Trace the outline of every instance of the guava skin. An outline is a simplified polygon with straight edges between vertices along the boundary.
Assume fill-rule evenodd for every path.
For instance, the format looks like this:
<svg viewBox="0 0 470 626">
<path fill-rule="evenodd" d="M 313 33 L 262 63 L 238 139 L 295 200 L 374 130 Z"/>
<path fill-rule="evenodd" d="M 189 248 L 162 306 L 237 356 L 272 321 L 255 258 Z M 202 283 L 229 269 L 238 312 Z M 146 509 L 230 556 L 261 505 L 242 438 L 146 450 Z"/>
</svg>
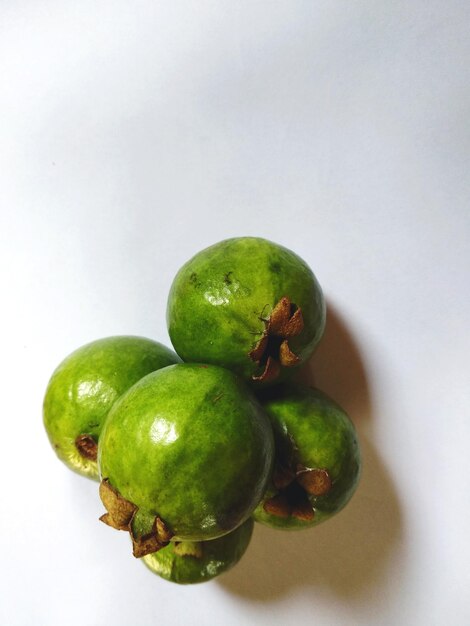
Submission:
<svg viewBox="0 0 470 626">
<path fill-rule="evenodd" d="M 289 339 L 289 346 L 298 358 L 298 366 L 308 359 L 322 336 L 325 324 L 325 303 L 320 286 L 308 265 L 293 252 L 279 245 L 264 239 L 252 237 L 243 237 L 225 240 L 201 251 L 188 261 L 178 272 L 171 287 L 167 307 L 167 322 L 169 334 L 175 350 L 185 362 L 203 362 L 219 365 L 232 370 L 245 379 L 251 380 L 262 373 L 262 368 L 249 356 L 266 329 L 266 320 L 278 302 L 286 297 L 302 311 L 304 326 L 301 333 Z M 282 379 L 290 368 L 282 368 L 278 380 Z"/>
<path fill-rule="evenodd" d="M 79 348 L 63 360 L 52 375 L 46 390 L 43 407 L 44 424 L 50 441 L 58 457 L 73 471 L 93 479 L 98 480 L 98 470 L 96 460 L 84 457 L 79 451 L 76 444 L 77 436 L 89 435 L 92 443 L 98 441 L 104 420 L 115 401 L 121 395 L 142 377 L 155 370 L 182 361 L 175 353 L 161 344 L 146 338 L 134 336 L 113 336 L 94 341 Z"/>
<path fill-rule="evenodd" d="M 305 468 L 326 470 L 331 480 L 331 487 L 325 495 L 316 496 L 307 494 L 295 481 L 291 484 L 311 506 L 314 514 L 313 519 L 307 520 L 297 519 L 294 515 L 280 516 L 266 510 L 266 502 L 282 493 L 282 489 L 276 488 L 272 482 L 254 514 L 255 521 L 274 528 L 289 530 L 294 530 L 312 527 L 329 518 L 341 510 L 348 502 L 356 489 L 360 476 L 361 460 L 360 451 L 355 428 L 347 414 L 332 400 L 319 390 L 291 383 L 281 385 L 263 395 L 260 400 L 271 420 L 275 437 L 276 452 L 275 466 L 286 465 L 286 459 L 290 459 L 291 467 L 299 464 Z"/>
<path fill-rule="evenodd" d="M 233 530 L 250 516 L 265 491 L 271 471 L 274 451 L 273 435 L 269 420 L 254 397 L 242 381 L 229 371 L 218 367 L 198 364 L 179 364 L 162 369 L 143 378 L 120 398 L 112 408 L 101 434 L 98 459 L 101 478 L 109 483 L 125 499 L 139 508 L 132 522 L 133 533 L 141 536 L 151 533 L 154 520 L 159 517 L 176 540 L 204 541 L 217 538 Z"/>
<path fill-rule="evenodd" d="M 168 546 L 159 551 L 143 557 L 143 562 L 152 572 L 169 581 L 179 584 L 194 584 L 208 581 L 232 568 L 241 558 L 245 552 L 251 540 L 254 523 L 250 518 L 235 530 L 218 539 L 198 543 L 196 547 L 200 550 L 200 554 L 196 555 L 177 553 L 178 548 L 175 542 L 170 542 Z"/>
</svg>

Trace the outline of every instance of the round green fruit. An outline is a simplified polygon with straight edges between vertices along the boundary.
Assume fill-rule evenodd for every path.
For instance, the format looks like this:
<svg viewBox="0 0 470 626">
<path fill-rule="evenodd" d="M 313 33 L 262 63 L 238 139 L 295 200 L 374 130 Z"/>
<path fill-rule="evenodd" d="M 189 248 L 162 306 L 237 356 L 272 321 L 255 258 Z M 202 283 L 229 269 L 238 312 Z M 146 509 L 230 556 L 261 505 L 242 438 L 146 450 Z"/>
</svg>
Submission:
<svg viewBox="0 0 470 626">
<path fill-rule="evenodd" d="M 291 384 L 283 384 L 263 396 L 262 403 L 271 420 L 274 432 L 276 452 L 274 468 L 270 486 L 256 510 L 254 516 L 255 520 L 271 527 L 283 529 L 301 529 L 313 526 L 329 518 L 343 508 L 351 498 L 358 484 L 361 463 L 360 454 L 355 428 L 348 416 L 334 401 L 318 390 Z"/>
<path fill-rule="evenodd" d="M 167 305 L 167 324 L 173 346 L 184 361 L 216 364 L 232 370 L 246 379 L 267 382 L 281 379 L 285 371 L 301 364 L 310 356 L 322 336 L 325 323 L 325 304 L 320 286 L 308 265 L 298 256 L 284 247 L 261 238 L 243 237 L 222 241 L 198 253 L 179 270 L 172 284 Z"/>
<path fill-rule="evenodd" d="M 228 570 L 238 562 L 245 552 L 251 539 L 254 524 L 251 517 L 234 531 L 212 541 L 194 542 L 171 542 L 161 550 L 143 557 L 144 564 L 153 572 L 166 580 L 180 584 L 193 584 L 208 581 Z"/>
<path fill-rule="evenodd" d="M 48 384 L 44 399 L 43 412 L 44 424 L 50 441 L 58 457 L 72 470 L 94 479 L 98 479 L 97 456 L 97 445 L 104 420 L 117 398 L 141 378 L 155 370 L 181 361 L 175 353 L 159 343 L 146 338 L 131 336 L 114 336 L 97 340 L 81 347 L 68 356 L 55 370 Z"/>
<path fill-rule="evenodd" d="M 179 364 L 162 369 L 143 378 L 118 400 L 108 416 L 100 440 L 98 460 L 102 481 L 99 493 L 108 512 L 101 520 L 116 528 L 130 530 L 134 544 L 134 555 L 138 557 L 157 550 L 171 538 L 178 541 L 201 541 L 215 539 L 235 529 L 250 516 L 264 493 L 271 472 L 274 448 L 273 435 L 269 420 L 254 397 L 242 381 L 229 371 L 215 366 L 195 364 Z"/>
</svg>

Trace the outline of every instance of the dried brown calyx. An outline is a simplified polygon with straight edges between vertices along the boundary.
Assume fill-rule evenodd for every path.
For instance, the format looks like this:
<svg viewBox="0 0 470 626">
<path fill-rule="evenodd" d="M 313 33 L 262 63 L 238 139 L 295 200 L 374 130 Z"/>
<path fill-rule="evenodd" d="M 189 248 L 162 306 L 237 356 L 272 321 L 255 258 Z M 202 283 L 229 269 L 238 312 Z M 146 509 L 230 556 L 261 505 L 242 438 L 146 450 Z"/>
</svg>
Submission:
<svg viewBox="0 0 470 626">
<path fill-rule="evenodd" d="M 250 351 L 249 358 L 264 369 L 261 375 L 252 377 L 254 381 L 267 382 L 274 380 L 278 377 L 282 367 L 292 367 L 299 363 L 300 359 L 291 349 L 289 345 L 289 339 L 300 334 L 304 327 L 304 323 L 301 309 L 291 302 L 288 297 L 282 297 L 274 307 L 268 319 L 261 318 L 265 325 L 265 329 L 262 336 L 254 348 Z"/>
<path fill-rule="evenodd" d="M 266 512 L 278 517 L 284 518 L 293 517 L 302 521 L 312 521 L 315 515 L 314 509 L 309 499 L 309 495 L 318 496 L 326 495 L 332 487 L 332 481 L 327 469 L 310 469 L 298 464 L 294 470 L 290 467 L 277 464 L 272 479 L 274 487 L 279 490 L 276 495 L 264 502 L 263 507 Z"/>
<path fill-rule="evenodd" d="M 156 552 L 168 545 L 169 541 L 171 540 L 172 534 L 160 517 L 156 516 L 152 530 L 150 533 L 140 536 L 134 535 L 131 524 L 130 531 L 133 547 L 133 554 L 136 558 L 140 558 L 148 554 Z"/>
<path fill-rule="evenodd" d="M 98 446 L 94 438 L 90 435 L 86 434 L 83 434 L 78 436 L 75 440 L 75 445 L 81 456 L 86 459 L 92 461 L 96 461 L 97 459 Z"/>
<path fill-rule="evenodd" d="M 156 552 L 166 546 L 172 538 L 172 533 L 160 517 L 155 516 L 151 532 L 144 535 L 137 535 L 133 530 L 132 522 L 138 510 L 138 507 L 121 496 L 118 491 L 110 484 L 108 479 L 101 480 L 99 492 L 102 503 L 108 512 L 100 517 L 100 521 L 118 530 L 128 531 L 131 537 L 133 546 L 133 554 L 136 558 L 140 558 L 154 552 Z"/>
</svg>

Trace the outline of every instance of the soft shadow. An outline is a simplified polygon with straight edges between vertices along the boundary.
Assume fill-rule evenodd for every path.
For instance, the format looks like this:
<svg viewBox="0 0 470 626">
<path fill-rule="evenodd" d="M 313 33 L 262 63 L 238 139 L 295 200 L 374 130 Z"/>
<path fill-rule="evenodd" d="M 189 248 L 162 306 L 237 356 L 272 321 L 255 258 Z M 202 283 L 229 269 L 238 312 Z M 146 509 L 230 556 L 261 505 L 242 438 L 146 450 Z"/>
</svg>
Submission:
<svg viewBox="0 0 470 626">
<path fill-rule="evenodd" d="M 302 373 L 301 379 L 304 383 L 318 387 L 337 401 L 350 415 L 357 427 L 362 451 L 363 468 L 358 490 L 344 510 L 330 520 L 310 530 L 285 532 L 268 528 L 258 524 L 250 547 L 240 563 L 217 582 L 229 592 L 256 601 L 273 601 L 295 588 L 310 587 L 319 589 L 327 588 L 333 593 L 346 599 L 358 596 L 371 596 L 387 585 L 388 560 L 400 544 L 402 532 L 402 519 L 397 493 L 390 476 L 369 438 L 373 427 L 373 404 L 365 367 L 360 351 L 340 314 L 332 304 L 328 302 L 328 313 L 325 334 L 315 354 Z"/>
<path fill-rule="evenodd" d="M 365 368 L 360 351 L 340 314 L 332 303 L 328 299 L 327 304 L 327 319 L 324 335 L 319 345 L 311 359 L 299 374 L 298 379 L 307 384 L 314 385 L 329 395 L 347 411 L 355 423 L 359 420 L 369 420 L 372 416 L 371 398 Z"/>
<path fill-rule="evenodd" d="M 399 506 L 395 490 L 386 470 L 370 443 L 361 437 L 364 466 L 363 473 L 358 490 L 347 507 L 334 518 L 311 530 L 286 532 L 270 529 L 257 524 L 255 534 L 247 553 L 239 564 L 219 580 L 219 584 L 231 593 L 257 601 L 273 601 L 297 587 L 327 587 L 334 593 L 346 598 L 361 595 L 373 595 L 387 580 L 387 562 L 400 536 L 402 523 Z"/>
</svg>

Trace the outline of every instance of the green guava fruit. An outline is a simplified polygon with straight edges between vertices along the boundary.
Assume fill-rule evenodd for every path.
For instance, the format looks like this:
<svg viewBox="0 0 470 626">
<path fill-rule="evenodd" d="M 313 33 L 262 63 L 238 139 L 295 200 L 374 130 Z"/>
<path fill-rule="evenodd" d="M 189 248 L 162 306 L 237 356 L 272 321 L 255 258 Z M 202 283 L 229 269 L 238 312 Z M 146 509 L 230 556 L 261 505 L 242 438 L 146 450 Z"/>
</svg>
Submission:
<svg viewBox="0 0 470 626">
<path fill-rule="evenodd" d="M 220 538 L 209 541 L 195 542 L 171 542 L 161 550 L 143 557 L 144 564 L 153 572 L 166 580 L 180 584 L 192 584 L 208 581 L 228 570 L 238 562 L 245 552 L 251 539 L 254 523 L 251 517 L 236 529 Z"/>
<path fill-rule="evenodd" d="M 133 554 L 138 557 L 158 550 L 172 538 L 177 541 L 201 541 L 215 539 L 235 529 L 250 516 L 265 491 L 272 467 L 274 448 L 272 429 L 268 418 L 244 383 L 229 371 L 215 366 L 196 364 L 179 364 L 162 369 L 143 378 L 119 399 L 110 412 L 101 434 L 98 459 L 101 478 L 100 495 L 107 512 L 101 519 L 112 527 L 130 532 L 133 542 Z"/>
<path fill-rule="evenodd" d="M 325 323 L 325 304 L 320 286 L 308 265 L 297 255 L 284 247 L 261 238 L 242 237 L 225 240 L 199 252 L 180 269 L 172 283 L 167 306 L 167 321 L 170 338 L 177 353 L 187 362 L 204 362 L 226 367 L 246 379 L 267 383 L 282 379 L 286 371 L 304 362 L 311 354 L 322 336 Z"/>
<path fill-rule="evenodd" d="M 262 404 L 271 419 L 275 440 L 275 462 L 270 485 L 254 514 L 255 520 L 271 527 L 283 529 L 301 529 L 313 526 L 329 518 L 343 508 L 351 498 L 358 484 L 361 462 L 356 432 L 353 424 L 345 412 L 332 400 L 319 390 L 292 384 L 282 384 L 260 397 Z"/>
<path fill-rule="evenodd" d="M 110 409 L 118 397 L 144 376 L 153 371 L 181 361 L 175 353 L 159 343 L 142 337 L 128 336 L 114 336 L 97 340 L 81 347 L 68 356 L 53 373 L 46 390 L 43 407 L 44 424 L 50 441 L 58 457 L 71 469 L 87 477 L 98 480 L 97 455 L 97 445 L 103 423 Z"/>
</svg>

